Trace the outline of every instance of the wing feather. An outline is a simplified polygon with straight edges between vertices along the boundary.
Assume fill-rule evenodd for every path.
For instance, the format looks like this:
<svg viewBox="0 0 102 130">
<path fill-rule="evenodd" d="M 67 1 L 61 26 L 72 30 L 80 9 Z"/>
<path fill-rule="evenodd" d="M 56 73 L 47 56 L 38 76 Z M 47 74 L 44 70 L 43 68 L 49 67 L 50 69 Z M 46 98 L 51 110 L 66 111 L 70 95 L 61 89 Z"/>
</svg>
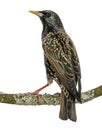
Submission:
<svg viewBox="0 0 102 130">
<path fill-rule="evenodd" d="M 78 94 L 77 91 L 76 86 L 77 82 L 76 81 L 77 73 L 81 74 L 80 73 L 79 71 L 78 73 L 78 69 L 80 71 L 79 67 L 80 69 L 78 58 L 75 58 L 75 56 L 77 57 L 75 50 L 76 51 L 73 47 L 71 47 L 69 43 L 65 42 L 64 41 L 59 39 L 58 36 L 56 36 L 52 34 L 50 39 L 49 37 L 47 41 L 47 38 L 43 40 L 43 44 L 44 54 L 46 56 L 50 63 L 52 65 L 56 72 L 58 77 L 61 81 L 61 82 L 66 88 L 66 89 L 72 93 L 72 95 L 76 96 Z M 67 44 L 66 47 L 67 45 L 66 49 L 68 50 L 64 50 L 64 45 L 60 42 L 64 42 L 62 43 Z"/>
</svg>

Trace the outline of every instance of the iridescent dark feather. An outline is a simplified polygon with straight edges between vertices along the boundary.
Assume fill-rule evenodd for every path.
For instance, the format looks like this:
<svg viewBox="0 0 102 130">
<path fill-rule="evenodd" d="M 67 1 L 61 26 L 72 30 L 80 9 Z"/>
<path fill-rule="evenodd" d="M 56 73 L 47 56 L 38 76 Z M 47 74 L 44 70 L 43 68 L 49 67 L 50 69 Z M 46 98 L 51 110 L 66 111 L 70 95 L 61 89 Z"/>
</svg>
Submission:
<svg viewBox="0 0 102 130">
<path fill-rule="evenodd" d="M 71 47 L 69 43 L 70 42 L 70 38 L 64 32 L 60 32 L 53 34 L 55 33 L 50 32 L 44 39 L 43 37 L 43 47 L 45 56 L 50 64 L 51 67 L 52 65 L 52 70 L 54 70 L 55 71 L 48 72 L 48 76 L 51 72 L 54 73 L 54 72 L 56 73 L 56 77 L 55 76 L 53 77 L 54 79 L 58 78 L 58 80 L 65 88 L 66 89 L 80 102 L 81 102 L 80 96 L 80 92 L 78 92 L 76 88 L 77 82 L 77 81 L 80 82 L 80 77 L 81 77 L 80 73 L 80 69 L 79 62 L 75 48 L 71 42 L 71 44 Z M 49 68 L 48 65 L 47 68 Z M 60 35 L 60 39 L 59 37 Z"/>
<path fill-rule="evenodd" d="M 46 37 L 43 38 L 43 44 L 44 54 L 49 63 L 49 66 L 45 66 L 47 70 L 49 68 L 50 71 L 47 71 L 48 80 L 54 79 L 59 85 L 61 89 L 62 92 L 61 97 L 61 105 L 62 103 L 60 110 L 60 118 L 65 120 L 68 118 L 69 118 L 74 121 L 76 121 L 75 103 L 75 97 L 80 103 L 81 101 L 81 91 L 80 78 L 81 78 L 79 61 L 78 58 L 75 47 L 74 47 L 73 43 L 69 37 L 65 32 L 61 32 L 53 33 L 51 32 L 47 34 Z M 78 82 L 79 88 L 79 90 L 76 89 L 77 82 Z M 49 67 L 50 66 L 52 66 L 51 70 Z M 53 76 L 50 74 L 53 73 Z M 45 64 L 46 65 L 46 61 Z"/>
<path fill-rule="evenodd" d="M 43 11 L 38 11 L 40 12 L 30 11 L 33 13 L 39 16 L 43 24 L 42 41 L 43 44 L 42 45 L 44 52 L 45 65 L 46 69 L 47 77 L 48 84 L 51 84 L 53 81 L 54 80 L 57 82 L 61 89 L 61 95 L 60 112 L 59 117 L 63 120 L 67 120 L 68 118 L 73 121 L 76 121 L 77 117 L 76 116 L 75 103 L 75 99 L 77 99 L 80 103 L 81 101 L 81 74 L 79 61 L 76 50 L 72 41 L 65 31 L 62 23 L 59 17 L 55 12 L 47 10 Z M 78 90 L 77 87 L 77 83 L 78 85 Z"/>
</svg>

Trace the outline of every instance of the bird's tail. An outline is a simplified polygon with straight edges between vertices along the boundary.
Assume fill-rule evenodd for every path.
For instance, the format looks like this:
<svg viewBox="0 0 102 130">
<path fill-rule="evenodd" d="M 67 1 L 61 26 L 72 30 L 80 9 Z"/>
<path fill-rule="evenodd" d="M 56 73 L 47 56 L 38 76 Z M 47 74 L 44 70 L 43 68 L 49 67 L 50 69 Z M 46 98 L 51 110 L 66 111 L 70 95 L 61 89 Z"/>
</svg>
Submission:
<svg viewBox="0 0 102 130">
<path fill-rule="evenodd" d="M 67 97 L 65 97 L 63 92 L 61 92 L 61 97 L 60 110 L 59 116 L 62 120 L 66 120 L 69 119 L 73 121 L 76 121 L 77 119 L 76 113 L 75 102 L 75 98 L 71 95 L 70 94 L 68 99 L 65 98 Z"/>
</svg>

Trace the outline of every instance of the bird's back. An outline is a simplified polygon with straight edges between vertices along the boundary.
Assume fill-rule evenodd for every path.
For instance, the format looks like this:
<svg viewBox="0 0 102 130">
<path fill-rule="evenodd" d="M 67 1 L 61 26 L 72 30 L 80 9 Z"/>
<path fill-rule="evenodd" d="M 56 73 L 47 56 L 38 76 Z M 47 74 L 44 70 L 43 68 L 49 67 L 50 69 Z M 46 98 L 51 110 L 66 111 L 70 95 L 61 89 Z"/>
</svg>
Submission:
<svg viewBox="0 0 102 130">
<path fill-rule="evenodd" d="M 41 11 L 29 11 L 34 14 L 35 14 L 40 17 L 40 19 L 43 25 L 42 39 L 44 52 L 45 62 L 47 77 L 47 86 L 51 84 L 54 79 L 58 84 L 61 89 L 61 95 L 60 108 L 60 112 L 59 117 L 63 120 L 67 120 L 68 118 L 73 121 L 76 121 L 77 117 L 76 114 L 75 103 L 75 99 L 77 99 L 80 103 L 81 101 L 81 77 L 80 66 L 76 50 L 69 36 L 65 33 L 63 25 L 61 20 L 59 16 L 54 12 L 50 10 L 45 10 Z M 77 82 L 78 84 L 78 90 L 77 87 Z"/>
</svg>

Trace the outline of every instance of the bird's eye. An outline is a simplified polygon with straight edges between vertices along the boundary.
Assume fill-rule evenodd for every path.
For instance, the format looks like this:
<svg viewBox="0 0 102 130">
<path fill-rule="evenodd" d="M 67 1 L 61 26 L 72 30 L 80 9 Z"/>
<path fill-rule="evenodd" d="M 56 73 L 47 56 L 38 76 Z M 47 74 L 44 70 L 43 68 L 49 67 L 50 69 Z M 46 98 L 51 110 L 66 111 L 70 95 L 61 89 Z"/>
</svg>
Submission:
<svg viewBox="0 0 102 130">
<path fill-rule="evenodd" d="M 50 17 L 52 15 L 49 13 L 44 13 L 44 14 L 46 17 Z"/>
<path fill-rule="evenodd" d="M 49 13 L 47 13 L 46 16 L 49 17 L 52 15 Z"/>
</svg>

